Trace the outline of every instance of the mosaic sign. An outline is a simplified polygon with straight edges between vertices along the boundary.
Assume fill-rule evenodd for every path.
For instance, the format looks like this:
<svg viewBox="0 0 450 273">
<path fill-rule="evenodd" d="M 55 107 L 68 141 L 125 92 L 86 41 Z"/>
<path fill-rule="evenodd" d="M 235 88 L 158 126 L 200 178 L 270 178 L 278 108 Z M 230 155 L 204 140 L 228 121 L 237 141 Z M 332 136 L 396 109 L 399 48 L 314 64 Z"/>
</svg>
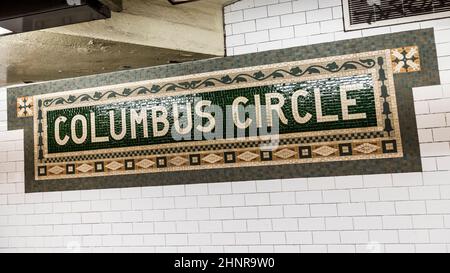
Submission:
<svg viewBox="0 0 450 273">
<path fill-rule="evenodd" d="M 344 9 L 345 29 L 348 30 L 353 30 L 384 26 L 397 24 L 406 23 L 450 17 L 450 1 L 446 0 L 343 0 Z"/>
<path fill-rule="evenodd" d="M 406 122 L 400 105 L 412 105 L 411 89 L 405 94 L 396 77 L 407 78 L 414 74 L 419 75 L 428 64 L 423 62 L 421 45 L 407 44 L 400 47 L 367 51 L 361 53 L 252 65 L 158 78 L 58 92 L 45 92 L 31 96 L 19 92 L 15 97 L 16 108 L 13 117 L 17 123 L 29 122 L 31 130 L 25 132 L 32 140 L 32 145 L 27 145 L 27 184 L 33 192 L 33 185 L 39 185 L 36 190 L 134 186 L 186 183 L 311 176 L 335 175 L 340 172 L 347 174 L 361 173 L 365 170 L 352 167 L 364 164 L 371 167 L 370 172 L 415 171 L 420 171 L 416 123 Z M 409 135 L 403 131 L 415 132 Z"/>
</svg>

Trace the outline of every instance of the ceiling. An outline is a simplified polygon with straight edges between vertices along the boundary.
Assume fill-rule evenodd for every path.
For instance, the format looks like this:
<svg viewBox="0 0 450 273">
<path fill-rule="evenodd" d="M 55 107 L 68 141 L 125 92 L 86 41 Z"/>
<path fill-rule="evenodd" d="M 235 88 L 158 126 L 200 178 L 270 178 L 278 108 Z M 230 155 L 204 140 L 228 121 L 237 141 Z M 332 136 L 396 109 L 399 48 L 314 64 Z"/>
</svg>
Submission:
<svg viewBox="0 0 450 273">
<path fill-rule="evenodd" d="M 224 56 L 223 9 L 223 5 L 232 2 L 228 0 L 202 0 L 186 4 L 173 6 L 166 0 L 123 0 L 123 10 L 118 13 L 114 12 L 111 19 L 91 22 L 45 30 L 0 37 L 0 86 L 52 80 L 73 77 L 172 63 L 196 60 L 220 56 Z M 109 0 L 115 2 L 120 0 Z"/>
</svg>

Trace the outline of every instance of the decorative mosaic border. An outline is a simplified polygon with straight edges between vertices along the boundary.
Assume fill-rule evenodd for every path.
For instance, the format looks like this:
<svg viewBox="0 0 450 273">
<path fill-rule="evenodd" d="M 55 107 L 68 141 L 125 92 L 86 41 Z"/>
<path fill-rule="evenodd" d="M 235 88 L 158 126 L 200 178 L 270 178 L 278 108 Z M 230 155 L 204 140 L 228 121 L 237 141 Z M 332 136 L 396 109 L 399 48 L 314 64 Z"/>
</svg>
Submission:
<svg viewBox="0 0 450 273">
<path fill-rule="evenodd" d="M 361 54 L 358 52 L 379 51 L 389 48 L 396 49 L 400 54 L 412 47 L 416 47 L 418 60 L 411 60 L 420 66 L 414 70 L 398 55 L 384 58 L 392 64 L 393 73 L 392 77 L 395 84 L 398 108 L 398 120 L 401 130 L 399 134 L 403 157 L 377 158 L 378 154 L 383 154 L 383 147 L 395 151 L 395 144 L 387 142 L 383 143 L 381 138 L 387 138 L 386 123 L 379 129 L 368 132 L 356 132 L 351 134 L 335 132 L 321 136 L 306 136 L 281 138 L 279 149 L 271 151 L 273 164 L 259 165 L 258 160 L 269 157 L 270 152 L 254 149 L 260 144 L 257 140 L 245 141 L 233 149 L 234 155 L 229 154 L 225 155 L 228 143 L 216 143 L 202 144 L 203 148 L 211 149 L 210 154 L 217 154 L 224 163 L 225 158 L 234 159 L 241 164 L 236 167 L 233 163 L 227 163 L 221 168 L 202 168 L 187 171 L 182 169 L 183 165 L 176 166 L 192 158 L 181 155 L 192 147 L 161 147 L 160 152 L 148 149 L 140 155 L 138 150 L 133 152 L 117 151 L 116 159 L 108 160 L 108 153 L 89 154 L 65 157 L 47 157 L 45 163 L 49 168 L 68 163 L 64 172 L 73 172 L 73 168 L 81 166 L 70 166 L 71 162 L 65 160 L 72 159 L 88 162 L 99 171 L 102 165 L 95 162 L 103 162 L 104 173 L 99 172 L 97 176 L 77 174 L 76 179 L 55 179 L 35 180 L 37 169 L 34 165 L 34 144 L 28 140 L 35 137 L 33 119 L 18 116 L 16 107 L 8 109 L 8 130 L 25 128 L 25 191 L 29 192 L 107 188 L 216 182 L 303 177 L 347 175 L 421 171 L 421 163 L 411 87 L 435 85 L 440 84 L 434 38 L 432 29 L 426 29 L 315 45 L 187 63 L 105 74 L 11 88 L 8 89 L 8 105 L 19 105 L 17 99 L 32 95 L 49 94 L 62 94 L 67 91 L 74 90 L 107 92 L 112 91 L 122 94 L 126 87 L 132 89 L 142 86 L 150 90 L 152 86 L 141 85 L 148 82 L 157 83 L 164 79 L 179 78 L 178 84 L 188 81 L 192 74 L 200 77 L 205 74 L 220 74 L 224 71 L 234 70 L 240 73 L 249 67 L 268 67 L 282 63 L 295 62 L 300 59 L 325 59 L 329 56 L 339 56 Z M 299 160 L 301 154 L 308 155 L 310 145 L 312 158 L 304 158 L 302 163 L 278 164 L 279 160 L 287 161 L 275 155 L 292 154 L 286 150 L 295 151 L 294 160 Z M 363 143 L 373 144 L 379 147 L 368 159 L 353 157 L 355 161 L 350 159 L 344 154 L 351 150 L 353 154 L 369 151 L 371 146 Z M 175 166 L 179 171 L 160 171 L 157 164 L 160 157 L 166 157 L 167 170 Z M 313 150 L 323 154 L 334 151 L 335 160 L 310 162 L 322 157 Z M 208 86 L 209 90 L 230 89 L 229 85 L 216 81 L 216 86 Z M 111 161 L 116 161 L 123 165 L 116 170 L 125 172 L 110 176 L 104 174 L 119 166 Z M 197 152 L 204 165 L 211 164 L 211 155 L 205 162 L 206 153 Z M 34 100 L 32 106 L 32 116 L 37 114 L 38 101 Z M 247 77 L 248 82 L 240 82 L 239 85 L 253 85 L 256 81 Z M 165 89 L 155 93 L 139 94 L 146 95 L 164 96 Z M 180 88 L 166 93 L 193 91 Z M 135 175 L 125 170 L 134 165 Z M 287 79 L 271 77 L 273 82 Z M 390 97 L 380 98 L 382 104 L 386 99 L 389 103 Z M 374 69 L 378 70 L 379 65 L 375 63 Z M 323 145 L 332 148 L 320 149 Z M 160 160 L 159 165 L 164 165 L 164 160 Z M 144 168 L 158 170 L 150 172 Z M 286 78 L 292 76 L 284 72 Z M 117 95 L 116 100 L 124 99 Z M 331 73 L 323 69 L 322 73 Z M 261 71 L 266 75 L 271 75 L 265 71 Z M 194 155 L 192 162 L 196 162 Z M 235 79 L 233 74 L 229 77 Z"/>
<path fill-rule="evenodd" d="M 263 165 L 311 163 L 329 161 L 403 157 L 392 73 L 392 51 L 384 50 L 372 52 L 255 67 L 244 68 L 190 76 L 193 80 L 185 81 L 187 76 L 142 83 L 134 88 L 125 87 L 121 93 L 114 91 L 117 87 L 104 88 L 105 91 L 92 90 L 58 93 L 52 95 L 34 96 L 39 105 L 35 109 L 35 152 L 36 180 L 72 178 L 130 174 L 146 172 L 166 172 Z M 53 154 L 47 154 L 46 121 L 47 111 L 69 107 L 99 105 L 113 101 L 120 102 L 166 96 L 174 92 L 178 95 L 195 92 L 201 93 L 208 91 L 225 92 L 230 88 L 253 87 L 263 85 L 324 78 L 329 77 L 353 76 L 368 73 L 372 75 L 375 92 L 378 126 L 374 128 L 348 129 L 338 131 L 345 137 L 350 139 L 359 131 L 363 134 L 375 130 L 373 135 L 379 135 L 378 139 L 357 143 L 338 141 L 326 134 L 334 134 L 334 130 L 327 131 L 280 135 L 281 142 L 277 143 L 277 149 L 268 150 L 260 147 L 264 140 L 257 141 L 243 149 L 239 148 L 249 140 L 227 140 L 199 141 L 190 143 L 154 145 L 105 150 L 102 157 L 94 157 L 102 150 Z M 309 145 L 300 145 L 301 137 L 313 139 Z M 205 146 L 214 146 L 222 148 L 205 150 Z M 149 153 L 157 156 L 140 156 Z M 333 141 L 321 143 L 321 139 Z M 184 148 L 176 150 L 181 144 Z M 172 149 L 171 153 L 167 153 L 167 149 Z M 161 151 L 166 146 L 166 152 Z"/>
</svg>

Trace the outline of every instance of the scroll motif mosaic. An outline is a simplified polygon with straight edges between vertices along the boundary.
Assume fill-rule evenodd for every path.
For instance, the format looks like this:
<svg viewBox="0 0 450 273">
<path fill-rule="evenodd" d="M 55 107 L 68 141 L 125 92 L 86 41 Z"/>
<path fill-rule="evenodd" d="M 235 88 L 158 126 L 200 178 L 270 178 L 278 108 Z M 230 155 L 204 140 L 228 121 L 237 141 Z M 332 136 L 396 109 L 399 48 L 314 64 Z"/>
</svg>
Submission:
<svg viewBox="0 0 450 273">
<path fill-rule="evenodd" d="M 331 162 L 404 157 L 393 73 L 420 72 L 419 48 L 406 47 L 401 49 L 384 50 L 341 56 L 256 66 L 96 88 L 40 95 L 18 99 L 18 117 L 33 115 L 35 180 L 48 180 L 149 173 L 159 173 L 198 170 Z"/>
</svg>

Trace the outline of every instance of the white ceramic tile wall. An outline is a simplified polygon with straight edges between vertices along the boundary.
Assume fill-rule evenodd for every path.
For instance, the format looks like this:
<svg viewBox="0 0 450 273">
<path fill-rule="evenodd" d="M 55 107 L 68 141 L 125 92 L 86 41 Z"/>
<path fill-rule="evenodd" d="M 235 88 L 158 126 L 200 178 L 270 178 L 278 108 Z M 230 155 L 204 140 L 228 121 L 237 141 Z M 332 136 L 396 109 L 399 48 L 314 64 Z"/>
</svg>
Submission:
<svg viewBox="0 0 450 273">
<path fill-rule="evenodd" d="M 171 252 L 434 252 L 450 252 L 450 85 L 414 88 L 424 173 L 393 174 L 204 184 L 157 187 L 24 194 L 23 161 L 23 131 L 6 131 L 6 89 L 0 89 L 0 251 L 112 252 L 116 251 Z M 428 26 L 435 26 L 442 80 L 450 83 L 449 61 L 450 53 L 450 20 L 445 20 L 348 33 L 343 33 L 332 21 L 341 19 L 340 0 L 289 1 L 277 0 L 244 0 L 225 8 L 228 49 L 229 54 L 234 54 L 348 38 Z M 248 38 L 256 43 L 247 44 Z"/>
</svg>

